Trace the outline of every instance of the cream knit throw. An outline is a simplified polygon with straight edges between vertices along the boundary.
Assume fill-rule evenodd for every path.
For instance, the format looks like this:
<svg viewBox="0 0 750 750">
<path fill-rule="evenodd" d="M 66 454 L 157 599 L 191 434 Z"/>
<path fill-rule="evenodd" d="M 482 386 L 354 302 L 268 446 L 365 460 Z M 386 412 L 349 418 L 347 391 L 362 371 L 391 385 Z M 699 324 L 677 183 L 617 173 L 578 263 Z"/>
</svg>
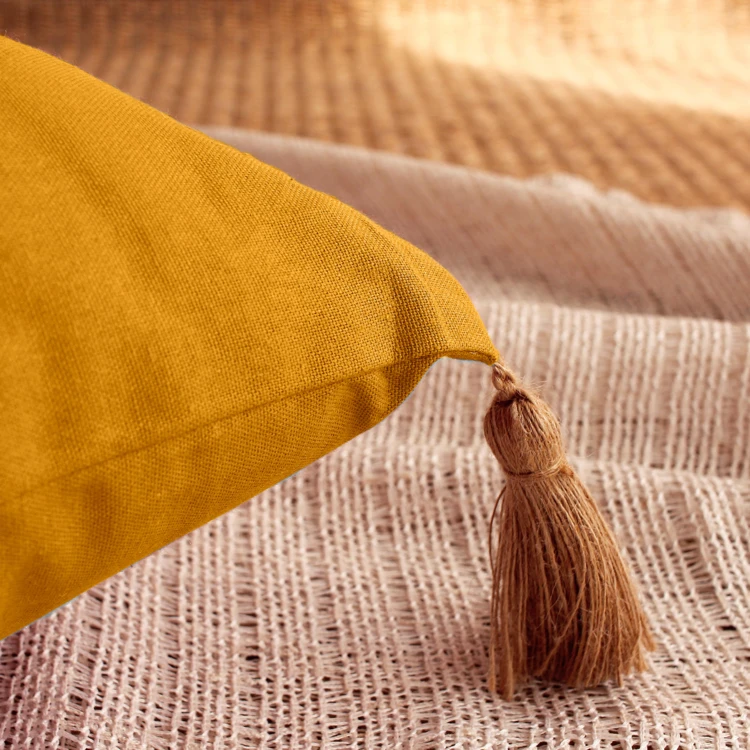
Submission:
<svg viewBox="0 0 750 750">
<path fill-rule="evenodd" d="M 433 254 L 463 281 L 508 362 L 542 390 L 562 419 L 573 462 L 599 500 L 635 573 L 659 648 L 651 658 L 653 670 L 615 685 L 582 691 L 533 683 L 508 703 L 486 691 L 489 592 L 486 523 L 502 476 L 482 437 L 482 417 L 492 392 L 485 368 L 466 362 L 441 361 L 432 368 L 413 396 L 383 424 L 262 495 L 131 568 L 0 644 L 0 745 L 6 748 L 420 748 L 748 748 L 750 737 L 750 219 L 728 211 L 678 210 L 645 205 L 623 194 L 601 194 L 579 179 L 546 177 L 526 182 L 354 149 L 227 131 L 218 135 L 363 210 Z"/>
</svg>

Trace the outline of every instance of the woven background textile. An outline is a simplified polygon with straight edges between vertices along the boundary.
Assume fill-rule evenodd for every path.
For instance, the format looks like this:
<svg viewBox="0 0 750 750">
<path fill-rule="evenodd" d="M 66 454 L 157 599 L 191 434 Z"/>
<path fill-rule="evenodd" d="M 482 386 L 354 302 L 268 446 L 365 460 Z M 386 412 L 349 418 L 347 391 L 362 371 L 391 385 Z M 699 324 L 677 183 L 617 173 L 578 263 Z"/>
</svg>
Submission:
<svg viewBox="0 0 750 750">
<path fill-rule="evenodd" d="M 556 171 L 578 174 L 601 186 L 618 186 L 642 197 L 676 205 L 750 205 L 750 3 L 739 0 L 364 0 L 1 0 L 0 27 L 4 33 L 54 53 L 186 122 L 237 126 L 383 149 L 521 176 Z"/>
<path fill-rule="evenodd" d="M 745 748 L 750 740 L 750 219 L 733 211 L 651 207 L 623 194 L 604 194 L 578 179 L 559 177 L 520 181 L 438 164 L 279 137 L 218 131 L 223 138 L 342 198 L 430 251 L 462 280 L 508 362 L 539 385 L 563 419 L 574 462 L 600 501 L 636 574 L 659 644 L 650 673 L 584 692 L 538 683 L 521 690 L 516 701 L 507 703 L 485 691 L 489 582 L 486 539 L 489 510 L 502 477 L 481 436 L 481 419 L 492 390 L 484 366 L 446 360 L 436 363 L 412 396 L 385 422 L 280 485 L 114 577 L 43 620 L 0 642 L 0 735 L 7 748 L 618 748 Z"/>
</svg>

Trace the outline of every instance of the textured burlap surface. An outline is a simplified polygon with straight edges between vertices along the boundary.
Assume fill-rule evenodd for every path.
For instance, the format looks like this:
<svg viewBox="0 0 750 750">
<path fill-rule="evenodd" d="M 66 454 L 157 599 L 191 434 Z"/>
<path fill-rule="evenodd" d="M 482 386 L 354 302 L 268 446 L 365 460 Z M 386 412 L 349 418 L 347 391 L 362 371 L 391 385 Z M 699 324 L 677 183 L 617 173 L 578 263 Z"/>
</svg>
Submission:
<svg viewBox="0 0 750 750">
<path fill-rule="evenodd" d="M 680 205 L 750 205 L 750 4 L 740 0 L 422 0 L 318 0 L 5 0 L 0 5 L 0 28 L 6 34 L 52 52 L 186 122 L 235 126 L 364 146 L 487 169 L 521 177 L 552 171 L 578 174 L 601 186 L 620 187 L 646 199 Z"/>
</svg>

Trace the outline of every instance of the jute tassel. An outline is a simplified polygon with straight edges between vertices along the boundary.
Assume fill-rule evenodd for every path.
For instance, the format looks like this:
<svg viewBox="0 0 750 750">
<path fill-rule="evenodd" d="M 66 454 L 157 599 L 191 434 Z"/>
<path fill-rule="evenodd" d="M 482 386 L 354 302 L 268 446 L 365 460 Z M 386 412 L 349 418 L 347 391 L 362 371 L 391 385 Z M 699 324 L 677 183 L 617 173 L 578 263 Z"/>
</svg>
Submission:
<svg viewBox="0 0 750 750">
<path fill-rule="evenodd" d="M 489 688 L 510 699 L 517 683 L 533 676 L 580 687 L 596 685 L 611 678 L 619 682 L 623 674 L 645 668 L 645 651 L 653 649 L 653 642 L 635 590 L 612 533 L 595 502 L 566 459 L 558 419 L 539 397 L 521 387 L 514 375 L 501 364 L 494 365 L 492 379 L 497 392 L 484 420 L 485 437 L 506 475 L 506 483 L 493 512 L 493 522 L 499 522 L 493 568 Z"/>
</svg>

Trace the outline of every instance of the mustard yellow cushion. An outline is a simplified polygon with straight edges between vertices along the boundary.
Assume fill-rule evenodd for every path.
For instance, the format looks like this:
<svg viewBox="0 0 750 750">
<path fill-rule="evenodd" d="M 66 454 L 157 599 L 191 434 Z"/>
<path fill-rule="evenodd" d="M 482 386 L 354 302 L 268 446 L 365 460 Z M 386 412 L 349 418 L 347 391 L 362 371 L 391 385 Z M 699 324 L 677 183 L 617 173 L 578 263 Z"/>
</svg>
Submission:
<svg viewBox="0 0 750 750">
<path fill-rule="evenodd" d="M 0 36 L 0 637 L 4 637 L 116 572 L 284 478 L 380 421 L 406 397 L 435 359 L 445 356 L 493 362 L 497 355 L 468 297 L 449 273 L 423 253 L 331 197 L 306 188 L 279 171 L 181 124 L 53 57 Z"/>
</svg>

